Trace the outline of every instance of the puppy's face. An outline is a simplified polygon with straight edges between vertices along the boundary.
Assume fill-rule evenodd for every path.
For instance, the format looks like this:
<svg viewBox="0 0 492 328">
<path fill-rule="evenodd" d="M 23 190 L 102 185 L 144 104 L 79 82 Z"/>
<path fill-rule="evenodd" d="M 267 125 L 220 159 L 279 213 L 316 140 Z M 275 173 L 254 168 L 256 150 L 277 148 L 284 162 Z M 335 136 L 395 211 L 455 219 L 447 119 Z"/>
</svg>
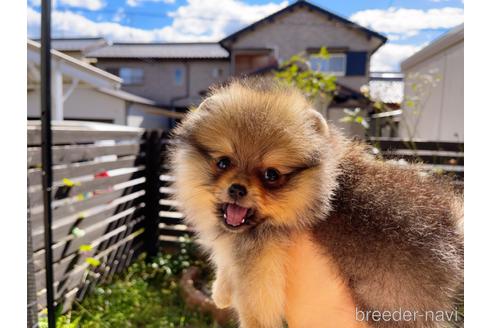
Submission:
<svg viewBox="0 0 492 328">
<path fill-rule="evenodd" d="M 306 225 L 328 210 L 328 201 L 334 181 L 327 181 L 327 169 L 332 169 L 328 144 L 328 127 L 322 117 L 309 107 L 303 96 L 292 90 L 278 89 L 259 91 L 237 83 L 217 91 L 203 102 L 200 107 L 189 115 L 175 132 L 178 139 L 173 161 L 176 195 L 189 222 L 195 226 L 199 233 L 218 228 L 229 233 L 244 233 L 258 227 L 279 226 L 289 227 Z"/>
</svg>

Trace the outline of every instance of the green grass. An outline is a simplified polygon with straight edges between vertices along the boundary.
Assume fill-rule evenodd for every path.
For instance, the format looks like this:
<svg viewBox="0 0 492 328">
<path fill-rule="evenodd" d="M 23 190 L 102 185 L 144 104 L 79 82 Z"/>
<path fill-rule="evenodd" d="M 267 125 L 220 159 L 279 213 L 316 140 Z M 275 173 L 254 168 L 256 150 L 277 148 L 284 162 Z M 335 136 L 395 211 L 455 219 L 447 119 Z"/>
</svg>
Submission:
<svg viewBox="0 0 492 328">
<path fill-rule="evenodd" d="M 129 267 L 124 274 L 120 275 L 110 283 L 98 287 L 80 303 L 75 303 L 73 309 L 68 313 L 57 317 L 57 327 L 62 328 L 88 327 L 99 328 L 122 327 L 147 327 L 151 328 L 182 327 L 218 327 L 209 315 L 205 315 L 186 307 L 180 295 L 178 281 L 182 271 L 191 265 L 198 266 L 207 271 L 206 263 L 194 255 L 192 243 L 182 242 L 181 251 L 176 254 L 160 255 L 146 262 L 143 255 Z M 47 321 L 44 315 L 40 320 L 40 328 L 47 327 Z"/>
</svg>

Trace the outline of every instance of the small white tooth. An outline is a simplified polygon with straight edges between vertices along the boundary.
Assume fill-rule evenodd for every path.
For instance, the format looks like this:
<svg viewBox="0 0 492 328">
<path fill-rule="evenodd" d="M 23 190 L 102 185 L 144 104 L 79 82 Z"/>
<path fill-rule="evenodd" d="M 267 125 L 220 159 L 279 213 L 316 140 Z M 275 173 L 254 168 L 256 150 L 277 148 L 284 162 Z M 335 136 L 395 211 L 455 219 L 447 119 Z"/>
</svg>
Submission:
<svg viewBox="0 0 492 328">
<path fill-rule="evenodd" d="M 241 222 L 242 225 L 245 221 L 245 218 L 243 218 Z"/>
<path fill-rule="evenodd" d="M 225 213 L 223 215 L 224 219 L 228 218 L 227 217 Z"/>
</svg>

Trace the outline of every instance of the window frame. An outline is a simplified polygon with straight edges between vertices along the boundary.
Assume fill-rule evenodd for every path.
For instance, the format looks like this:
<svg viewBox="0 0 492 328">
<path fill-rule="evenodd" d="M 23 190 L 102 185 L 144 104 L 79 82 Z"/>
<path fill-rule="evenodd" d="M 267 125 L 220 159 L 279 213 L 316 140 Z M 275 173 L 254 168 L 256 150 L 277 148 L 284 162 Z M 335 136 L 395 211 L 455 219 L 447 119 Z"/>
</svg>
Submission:
<svg viewBox="0 0 492 328">
<path fill-rule="evenodd" d="M 145 78 L 144 69 L 140 67 L 120 67 L 119 70 L 119 77 L 123 80 L 122 84 L 126 86 L 139 85 L 143 85 L 145 80 Z M 137 79 L 135 74 L 130 74 L 130 81 L 126 81 L 122 73 L 123 70 L 127 70 L 131 72 L 133 71 L 133 72 L 137 71 L 141 72 L 141 78 Z"/>
<path fill-rule="evenodd" d="M 328 62 L 334 58 L 342 58 L 343 60 L 343 71 L 339 71 L 321 70 L 314 67 L 311 61 L 314 59 L 323 60 L 321 61 L 327 60 L 322 58 L 317 58 L 313 55 L 310 56 L 309 60 L 311 67 L 311 69 L 322 72 L 334 75 L 335 76 L 340 76 L 338 77 L 346 76 L 347 66 L 347 57 L 346 53 L 331 53 L 327 61 L 329 61 Z M 328 63 L 328 67 L 330 66 Z"/>
</svg>

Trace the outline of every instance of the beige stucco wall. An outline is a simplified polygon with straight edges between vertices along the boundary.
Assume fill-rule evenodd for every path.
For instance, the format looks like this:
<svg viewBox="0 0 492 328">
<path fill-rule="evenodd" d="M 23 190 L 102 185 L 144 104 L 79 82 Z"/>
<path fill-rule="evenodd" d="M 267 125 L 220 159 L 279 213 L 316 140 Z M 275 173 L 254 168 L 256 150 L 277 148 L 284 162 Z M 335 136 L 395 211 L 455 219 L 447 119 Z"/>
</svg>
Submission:
<svg viewBox="0 0 492 328">
<path fill-rule="evenodd" d="M 217 61 L 213 62 L 209 61 L 198 61 L 190 63 L 191 74 L 190 89 L 190 100 L 191 104 L 196 105 L 200 102 L 201 97 L 199 93 L 208 89 L 211 84 L 218 83 L 223 81 L 227 79 L 230 75 L 230 65 L 228 60 L 224 61 Z M 215 78 L 213 75 L 213 70 L 216 68 L 220 68 L 222 71 L 222 76 Z"/>
<path fill-rule="evenodd" d="M 400 124 L 400 136 L 406 138 L 411 137 L 420 139 L 442 141 L 464 141 L 464 42 L 462 41 L 447 48 L 435 55 L 405 70 L 405 95 L 410 97 L 415 94 L 410 85 L 419 79 L 409 79 L 412 74 L 425 74 L 432 70 L 437 70 L 437 74 L 440 78 L 435 87 L 429 89 L 429 92 L 422 97 L 420 109 L 416 111 L 412 108 L 404 107 L 402 120 L 403 119 L 409 127 L 409 129 L 405 128 L 405 124 Z"/>
<path fill-rule="evenodd" d="M 110 121 L 115 124 L 126 125 L 126 116 L 125 101 L 121 99 L 102 93 L 92 88 L 85 86 L 78 86 L 64 103 L 64 117 L 68 119 L 91 120 L 99 120 Z M 41 110 L 40 107 L 40 95 L 39 88 L 32 91 L 28 91 L 27 96 L 27 116 L 30 118 L 39 118 Z"/>
<path fill-rule="evenodd" d="M 190 93 L 189 98 L 196 99 L 200 99 L 199 92 L 202 90 L 207 90 L 210 84 L 225 80 L 229 75 L 229 64 L 228 60 L 211 60 L 177 61 L 147 60 L 149 61 L 137 60 L 103 59 L 99 59 L 96 66 L 103 69 L 113 68 L 128 67 L 143 68 L 144 72 L 144 83 L 140 85 L 122 85 L 122 89 L 126 91 L 155 101 L 164 104 L 169 104 L 174 97 L 181 97 L 186 95 L 186 67 L 190 68 Z M 183 68 L 183 83 L 180 85 L 175 85 L 174 76 L 176 68 Z M 222 76 L 217 78 L 212 77 L 214 68 L 221 68 L 223 72 Z M 187 106 L 190 101 L 180 101 L 175 104 Z"/>
<path fill-rule="evenodd" d="M 239 36 L 237 40 L 231 46 L 232 51 L 247 48 L 269 48 L 274 49 L 274 53 L 278 60 L 282 61 L 309 48 L 318 48 L 322 46 L 329 48 L 347 48 L 351 51 L 366 51 L 370 53 L 371 49 L 375 49 L 380 41 L 373 37 L 369 38 L 365 33 L 358 30 L 349 28 L 344 24 L 335 20 L 330 20 L 325 16 L 317 12 L 310 11 L 305 8 L 298 8 L 294 12 L 285 14 L 276 18 L 273 22 L 261 24 L 256 27 L 254 31 L 249 31 Z M 365 76 L 343 77 L 338 78 L 339 82 L 357 90 L 364 84 L 368 82 L 368 74 Z"/>
</svg>

